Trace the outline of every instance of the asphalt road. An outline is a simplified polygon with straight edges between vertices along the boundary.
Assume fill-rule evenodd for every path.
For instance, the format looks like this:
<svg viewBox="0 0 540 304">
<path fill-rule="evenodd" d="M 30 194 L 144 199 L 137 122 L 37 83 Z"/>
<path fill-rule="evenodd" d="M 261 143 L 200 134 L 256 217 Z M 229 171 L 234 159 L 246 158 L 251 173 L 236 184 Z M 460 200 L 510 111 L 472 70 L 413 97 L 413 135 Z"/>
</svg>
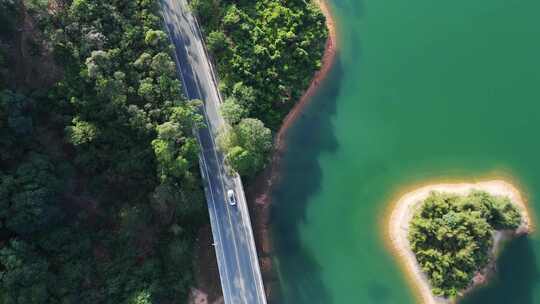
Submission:
<svg viewBox="0 0 540 304">
<path fill-rule="evenodd" d="M 265 295 L 249 215 L 241 182 L 237 176 L 228 175 L 223 162 L 223 156 L 217 149 L 215 141 L 215 135 L 225 123 L 218 110 L 221 101 L 212 69 L 205 51 L 197 22 L 189 10 L 186 0 L 161 0 L 162 12 L 170 39 L 174 45 L 179 76 L 182 80 L 185 94 L 191 99 L 199 99 L 204 101 L 203 113 L 207 127 L 196 132 L 201 146 L 200 165 L 204 180 L 205 191 L 210 217 L 220 277 L 225 303 L 230 304 L 249 304 L 266 303 Z M 230 206 L 227 201 L 226 194 L 228 189 L 234 189 L 238 202 L 236 206 Z"/>
</svg>

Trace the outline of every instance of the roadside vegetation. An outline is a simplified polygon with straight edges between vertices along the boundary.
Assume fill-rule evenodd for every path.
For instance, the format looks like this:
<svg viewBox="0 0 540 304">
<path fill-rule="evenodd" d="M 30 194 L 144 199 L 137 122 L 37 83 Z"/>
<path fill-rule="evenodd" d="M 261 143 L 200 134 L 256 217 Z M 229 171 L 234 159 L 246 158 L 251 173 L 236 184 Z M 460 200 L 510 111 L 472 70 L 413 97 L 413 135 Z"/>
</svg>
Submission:
<svg viewBox="0 0 540 304">
<path fill-rule="evenodd" d="M 185 101 L 171 56 L 172 49 L 164 32 L 156 0 L 118 1 L 90 0 L 25 1 L 17 0 L 0 0 L 0 303 L 120 303 L 137 304 L 160 303 L 184 303 L 192 280 L 192 253 L 197 229 L 208 220 L 204 206 L 197 160 L 198 147 L 191 133 L 193 127 L 201 124 L 201 118 L 197 112 L 198 102 Z M 51 86 L 37 88 L 25 77 L 18 79 L 18 63 L 29 59 L 19 56 L 22 36 L 25 47 L 32 44 L 30 56 L 38 62 L 51 56 L 61 73 Z M 35 70 L 36 75 L 49 75 L 51 70 Z M 22 24 L 24 15 L 33 26 Z"/>
<path fill-rule="evenodd" d="M 171 47 L 162 27 L 158 0 L 111 1 L 97 0 L 0 0 L 0 303 L 112 303 L 116 304 L 183 303 L 193 280 L 192 254 L 198 228 L 208 222 L 197 162 L 198 147 L 190 130 L 203 124 L 197 109 L 201 102 L 185 100 L 180 82 L 176 79 Z M 203 22 L 208 45 L 220 70 L 221 88 L 226 98 L 222 111 L 229 125 L 220 139 L 232 167 L 245 176 L 252 176 L 265 165 L 272 143 L 272 133 L 309 83 L 314 71 L 319 68 L 326 37 L 324 18 L 315 5 L 302 1 L 217 1 L 201 0 L 192 2 Z"/>
<path fill-rule="evenodd" d="M 434 192 L 423 202 L 421 207 L 414 216 L 410 224 L 409 239 L 413 251 L 422 270 L 427 276 L 432 287 L 433 293 L 438 296 L 453 298 L 470 285 L 475 274 L 486 266 L 490 260 L 493 241 L 493 231 L 516 229 L 521 223 L 521 215 L 519 211 L 507 197 L 493 196 L 485 192 L 474 191 L 466 196 L 459 196 L 454 194 Z"/>
<path fill-rule="evenodd" d="M 221 137 L 222 146 L 231 167 L 245 177 L 250 178 L 263 168 L 267 161 L 272 143 L 270 132 L 278 130 L 285 116 L 307 88 L 314 74 L 320 67 L 328 33 L 324 16 L 314 1 L 294 0 L 287 1 L 273 0 L 234 1 L 230 0 L 193 0 L 190 5 L 201 23 L 206 40 L 206 44 L 217 66 L 220 82 L 220 89 L 225 99 L 222 110 L 224 116 L 230 126 L 223 130 Z M 242 134 L 252 134 L 257 138 L 245 138 Z"/>
</svg>

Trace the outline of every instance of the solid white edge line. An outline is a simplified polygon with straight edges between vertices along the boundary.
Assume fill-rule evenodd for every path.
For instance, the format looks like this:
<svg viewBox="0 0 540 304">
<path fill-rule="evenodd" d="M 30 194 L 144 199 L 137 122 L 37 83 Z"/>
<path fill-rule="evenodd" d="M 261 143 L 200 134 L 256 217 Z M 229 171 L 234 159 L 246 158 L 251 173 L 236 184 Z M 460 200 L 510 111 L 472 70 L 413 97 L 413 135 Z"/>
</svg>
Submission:
<svg viewBox="0 0 540 304">
<path fill-rule="evenodd" d="M 183 75 L 182 70 L 178 56 L 176 52 L 176 46 L 173 39 L 167 24 L 164 25 L 169 35 L 169 39 L 175 49 L 174 55 L 177 66 L 177 73 L 180 75 L 184 90 L 187 96 L 185 97 L 189 98 L 189 94 L 188 87 L 185 82 Z M 206 173 L 207 179 L 207 183 L 211 186 L 207 188 L 211 198 L 211 202 L 215 207 L 216 203 L 214 197 L 212 188 L 212 184 L 209 177 L 209 173 L 203 151 L 199 155 L 200 162 L 203 166 Z M 219 250 L 215 249 L 216 253 L 218 251 L 221 253 L 221 257 L 224 270 L 227 277 L 229 277 L 229 272 L 227 268 L 227 263 L 225 258 L 224 249 Z M 222 248 L 223 241 L 219 227 L 216 229 L 219 241 L 219 244 Z M 216 208 L 211 208 L 213 212 L 213 216 L 216 222 L 218 218 Z M 226 286 L 226 280 L 220 273 L 220 279 L 222 286 Z M 196 130 L 195 135 L 199 141 L 199 145 L 202 147 L 200 139 L 200 136 Z M 227 288 L 228 294 L 228 298 L 232 299 L 231 291 L 230 288 Z M 165 18 L 162 10 L 160 10 L 162 17 L 163 21 L 166 23 Z M 226 293 L 224 293 L 224 301 L 225 299 Z"/>
<path fill-rule="evenodd" d="M 248 247 L 250 262 L 250 266 L 253 277 L 256 282 L 257 293 L 260 298 L 261 294 L 263 303 L 266 303 L 264 288 L 260 271 L 260 267 L 254 267 L 255 265 L 259 266 L 259 262 L 255 246 L 255 243 L 252 229 L 246 229 L 246 218 L 250 228 L 251 228 L 251 221 L 247 207 L 247 203 L 241 180 L 239 176 L 234 176 L 232 179 L 237 191 L 241 193 L 243 204 L 240 211 L 243 224 L 242 229 L 248 240 L 252 245 Z M 208 59 L 208 55 L 201 42 L 202 38 L 198 22 L 189 11 L 189 15 L 195 24 L 195 29 L 199 38 L 197 42 L 198 42 L 199 51 L 202 51 L 208 64 L 210 71 L 207 71 L 205 77 L 209 83 L 213 83 L 215 88 L 217 85 L 217 81 L 215 78 L 215 73 L 211 64 Z M 215 149 L 212 149 L 218 165 L 218 170 L 221 178 L 220 182 L 225 194 L 226 189 L 223 180 L 226 180 L 223 175 L 223 168 L 221 160 L 217 155 Z M 204 116 L 209 132 L 210 138 L 214 147 L 217 147 L 215 143 L 214 137 L 208 115 L 206 111 L 206 107 L 203 106 Z M 182 82 L 188 98 L 189 96 L 187 85 L 186 85 L 176 52 L 174 52 L 175 60 L 180 71 L 177 70 L 182 78 Z M 240 269 L 240 263 L 238 259 L 239 253 L 237 245 L 237 241 L 234 232 L 233 236 L 236 254 L 237 265 Z M 203 161 L 204 168 L 208 177 L 208 183 L 211 184 L 209 173 L 204 156 L 200 157 Z M 218 103 L 222 103 L 221 96 L 217 90 L 211 90 L 214 94 Z M 226 206 L 227 213 L 230 226 L 233 227 L 230 212 L 230 208 Z M 215 206 L 216 203 L 213 197 L 213 192 L 210 188 L 210 193 L 212 197 L 212 201 Z M 197 89 L 201 98 L 202 98 L 201 92 L 198 83 L 197 85 Z M 165 25 L 170 37 L 172 37 L 169 28 Z M 184 45 L 184 48 L 189 57 L 189 52 Z M 217 115 L 218 120 L 223 118 L 219 115 Z M 219 238 L 221 239 L 219 228 L 218 230 Z M 200 140 L 199 133 L 196 137 Z M 214 109 L 218 113 L 219 109 Z M 215 207 L 213 212 L 216 213 Z M 228 272 L 225 266 L 226 273 Z M 186 3 L 182 1 L 184 5 Z M 225 254 L 221 252 L 223 256 Z"/>
<path fill-rule="evenodd" d="M 243 231 L 248 241 L 250 241 L 253 246 L 248 246 L 249 248 L 255 250 L 249 250 L 249 257 L 251 262 L 250 266 L 253 278 L 256 282 L 257 293 L 259 297 L 262 295 L 263 303 L 266 303 L 266 299 L 264 291 L 264 286 L 262 280 L 262 275 L 260 271 L 258 256 L 256 251 L 255 242 L 251 226 L 251 221 L 247 207 L 247 203 L 241 180 L 241 178 L 237 175 L 232 178 L 235 188 L 240 189 L 240 191 L 244 205 L 241 209 L 241 214 L 243 210 L 242 222 L 244 222 Z M 206 50 L 202 44 L 202 37 L 197 19 L 190 14 L 190 16 L 194 21 L 198 38 L 198 46 L 202 54 L 204 54 L 210 71 L 205 75 L 209 83 L 213 83 L 215 88 L 217 88 L 217 81 L 213 67 L 209 60 Z M 211 90 L 216 95 L 218 102 L 222 102 L 221 96 L 219 90 Z M 211 133 L 211 138 L 214 146 L 217 147 L 213 138 Z M 246 218 L 250 229 L 247 229 Z M 220 176 L 222 174 L 220 165 Z M 214 109 L 218 113 L 219 109 Z M 218 119 L 222 117 L 218 114 Z M 260 280 L 256 279 L 260 277 Z M 253 266 L 257 265 L 257 267 Z"/>
<path fill-rule="evenodd" d="M 245 283 L 242 279 L 241 270 L 241 264 L 239 258 L 239 253 L 237 241 L 236 236 L 234 232 L 234 227 L 232 222 L 230 213 L 230 209 L 227 204 L 225 207 L 228 217 L 229 226 L 231 227 L 231 235 L 232 235 L 235 252 L 235 258 L 239 270 L 241 287 L 245 291 Z M 224 201 L 226 201 L 226 197 L 225 194 L 226 188 L 223 182 L 222 165 L 221 159 L 219 158 L 215 149 L 212 149 L 218 168 L 218 172 L 220 176 L 220 181 L 222 188 Z M 206 108 L 207 107 L 203 106 L 204 115 L 203 115 L 206 122 L 209 130 L 209 134 L 213 147 L 218 147 L 215 143 L 212 130 L 210 121 L 207 113 Z M 200 87 L 198 83 L 195 83 L 199 94 L 198 95 L 202 98 Z M 241 293 L 241 295 L 244 299 L 244 303 L 249 304 L 245 296 L 245 293 Z M 184 43 L 183 45 L 187 55 L 189 56 L 189 52 Z M 190 12 L 187 16 L 183 16 L 187 18 L 192 17 Z M 185 1 L 179 0 L 183 5 L 185 5 Z M 200 47 L 200 36 L 199 40 L 194 42 L 196 43 L 199 42 Z M 217 118 L 220 118 L 219 114 Z M 203 103 L 205 105 L 208 103 Z M 194 72 L 193 67 L 192 70 Z"/>
</svg>

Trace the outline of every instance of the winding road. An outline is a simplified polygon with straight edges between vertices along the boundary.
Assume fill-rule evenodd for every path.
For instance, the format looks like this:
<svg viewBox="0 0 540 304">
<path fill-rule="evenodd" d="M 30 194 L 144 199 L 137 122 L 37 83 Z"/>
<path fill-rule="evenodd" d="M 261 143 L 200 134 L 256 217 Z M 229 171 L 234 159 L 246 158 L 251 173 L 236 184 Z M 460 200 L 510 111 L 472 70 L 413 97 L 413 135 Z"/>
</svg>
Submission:
<svg viewBox="0 0 540 304">
<path fill-rule="evenodd" d="M 221 283 L 225 304 L 266 304 L 266 299 L 249 215 L 240 177 L 228 174 L 224 166 L 224 157 L 217 148 L 215 141 L 215 135 L 225 123 L 218 110 L 221 99 L 217 86 L 216 78 L 204 47 L 202 36 L 196 20 L 190 11 L 185 0 L 161 0 L 162 12 L 167 32 L 175 48 L 175 56 L 179 77 L 182 81 L 185 94 L 190 99 L 199 99 L 203 101 L 202 113 L 207 127 L 195 131 L 201 148 L 200 159 L 200 166 L 204 181 L 205 193 L 209 212 Z M 226 194 L 229 189 L 234 189 L 237 199 L 237 206 L 228 205 Z"/>
</svg>

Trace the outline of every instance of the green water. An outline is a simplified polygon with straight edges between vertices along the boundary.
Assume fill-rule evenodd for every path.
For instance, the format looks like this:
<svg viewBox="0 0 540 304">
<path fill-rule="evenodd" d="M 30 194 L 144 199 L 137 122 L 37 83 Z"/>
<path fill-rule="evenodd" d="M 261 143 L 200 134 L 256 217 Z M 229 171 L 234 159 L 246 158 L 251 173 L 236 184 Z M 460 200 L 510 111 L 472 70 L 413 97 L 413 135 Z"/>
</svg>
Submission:
<svg viewBox="0 0 540 304">
<path fill-rule="evenodd" d="M 384 246 L 380 222 L 389 201 L 405 188 L 434 180 L 466 180 L 499 174 L 512 177 L 526 193 L 539 219 L 540 198 L 540 0 L 462 0 L 444 1 L 422 0 L 331 0 L 338 27 L 340 52 L 331 74 L 309 107 L 289 133 L 281 182 L 273 191 L 272 225 L 274 232 L 277 265 L 285 304 L 347 303 L 414 303 L 414 297 L 397 265 Z M 479 291 L 464 301 L 468 304 L 479 303 L 529 304 L 540 303 L 540 240 L 537 234 L 512 242 L 500 259 L 498 276 L 491 286 Z"/>
</svg>

